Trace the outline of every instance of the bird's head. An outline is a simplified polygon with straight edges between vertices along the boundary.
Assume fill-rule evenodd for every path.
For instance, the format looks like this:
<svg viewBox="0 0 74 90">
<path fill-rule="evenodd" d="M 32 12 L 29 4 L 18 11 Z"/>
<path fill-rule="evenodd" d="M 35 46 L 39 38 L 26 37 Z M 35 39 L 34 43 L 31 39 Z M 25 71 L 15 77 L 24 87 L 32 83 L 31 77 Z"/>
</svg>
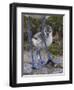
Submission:
<svg viewBox="0 0 74 90">
<path fill-rule="evenodd" d="M 48 25 L 44 28 L 44 34 L 46 37 L 50 37 L 48 36 L 52 35 L 52 27 Z"/>
</svg>

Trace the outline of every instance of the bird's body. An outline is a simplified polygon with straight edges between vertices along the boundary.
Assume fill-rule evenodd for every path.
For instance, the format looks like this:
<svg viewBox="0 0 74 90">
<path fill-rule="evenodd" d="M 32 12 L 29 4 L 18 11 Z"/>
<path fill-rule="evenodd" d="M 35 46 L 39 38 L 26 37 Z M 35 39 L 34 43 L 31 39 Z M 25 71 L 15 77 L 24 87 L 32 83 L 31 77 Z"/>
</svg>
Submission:
<svg viewBox="0 0 74 90">
<path fill-rule="evenodd" d="M 37 48 L 45 48 L 45 44 L 46 42 L 47 47 L 51 45 L 53 40 L 52 35 L 52 28 L 50 26 L 47 31 L 47 28 L 45 26 L 44 30 L 44 34 L 42 36 L 42 32 L 39 32 L 34 35 L 32 39 L 33 45 Z M 45 43 L 44 44 L 44 40 L 45 38 Z M 43 38 L 44 38 L 44 39 L 43 40 Z"/>
</svg>

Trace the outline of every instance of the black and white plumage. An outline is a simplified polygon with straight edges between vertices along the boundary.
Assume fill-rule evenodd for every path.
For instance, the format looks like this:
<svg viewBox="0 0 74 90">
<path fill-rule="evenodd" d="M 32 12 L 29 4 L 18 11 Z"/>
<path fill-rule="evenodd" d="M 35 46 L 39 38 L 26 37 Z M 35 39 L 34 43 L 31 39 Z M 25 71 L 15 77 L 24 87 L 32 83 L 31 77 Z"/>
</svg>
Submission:
<svg viewBox="0 0 74 90">
<path fill-rule="evenodd" d="M 32 39 L 33 45 L 37 48 L 45 48 L 45 43 L 44 45 L 42 34 L 43 33 L 39 32 L 35 34 Z M 43 36 L 44 36 L 47 47 L 51 45 L 53 40 L 52 34 L 52 30 L 51 26 L 45 26 L 43 32 L 44 35 Z"/>
</svg>

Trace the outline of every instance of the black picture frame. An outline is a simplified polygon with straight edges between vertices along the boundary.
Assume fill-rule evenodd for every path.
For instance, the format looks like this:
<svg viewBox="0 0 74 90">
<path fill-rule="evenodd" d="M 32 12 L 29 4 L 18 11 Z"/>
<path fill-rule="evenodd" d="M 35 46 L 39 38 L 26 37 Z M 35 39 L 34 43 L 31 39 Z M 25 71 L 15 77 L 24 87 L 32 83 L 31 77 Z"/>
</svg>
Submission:
<svg viewBox="0 0 74 90">
<path fill-rule="evenodd" d="M 9 69 L 10 67 L 10 71 L 9 75 L 10 73 L 9 85 L 12 87 L 22 87 L 26 86 L 24 87 L 29 86 L 34 86 L 49 85 L 54 85 L 59 84 L 57 85 L 62 84 L 71 84 L 72 82 L 72 6 L 63 6 L 59 5 L 61 6 L 55 5 L 48 5 L 34 4 L 20 3 L 11 3 L 9 9 L 10 7 L 10 60 L 9 67 L 10 65 Z M 69 48 L 70 52 L 69 53 L 70 57 L 69 55 L 70 59 L 69 57 L 69 66 L 70 64 L 69 71 L 70 69 L 69 76 L 69 80 L 58 81 L 46 82 L 42 82 L 28 83 L 20 83 L 18 84 L 16 83 L 17 79 L 17 74 L 16 71 L 17 71 L 16 67 L 17 69 L 16 64 L 17 66 L 16 62 L 17 64 L 16 59 L 17 59 L 16 55 L 17 55 L 16 51 L 17 47 L 16 49 L 17 41 L 17 30 L 16 32 L 17 29 L 16 24 L 17 26 L 16 19 L 17 21 L 17 16 L 16 11 L 17 13 L 17 7 L 30 7 L 37 8 L 52 9 L 56 9 L 65 10 L 69 10 L 70 22 L 69 26 L 70 24 L 69 32 L 70 37 L 69 38 L 69 45 L 70 43 Z"/>
</svg>

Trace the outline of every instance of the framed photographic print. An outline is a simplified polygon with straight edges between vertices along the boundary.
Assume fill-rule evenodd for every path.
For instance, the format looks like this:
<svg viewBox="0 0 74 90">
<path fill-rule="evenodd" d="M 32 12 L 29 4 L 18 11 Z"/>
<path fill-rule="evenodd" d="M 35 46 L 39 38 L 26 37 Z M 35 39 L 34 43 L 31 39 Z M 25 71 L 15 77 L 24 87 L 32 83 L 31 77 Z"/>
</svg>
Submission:
<svg viewBox="0 0 74 90">
<path fill-rule="evenodd" d="M 31 4 L 17 3 L 13 3 L 11 4 L 10 5 L 10 86 L 14 87 L 29 86 L 49 85 L 60 84 L 71 84 L 72 82 L 72 7 L 70 6 L 65 6 L 49 5 Z"/>
</svg>

